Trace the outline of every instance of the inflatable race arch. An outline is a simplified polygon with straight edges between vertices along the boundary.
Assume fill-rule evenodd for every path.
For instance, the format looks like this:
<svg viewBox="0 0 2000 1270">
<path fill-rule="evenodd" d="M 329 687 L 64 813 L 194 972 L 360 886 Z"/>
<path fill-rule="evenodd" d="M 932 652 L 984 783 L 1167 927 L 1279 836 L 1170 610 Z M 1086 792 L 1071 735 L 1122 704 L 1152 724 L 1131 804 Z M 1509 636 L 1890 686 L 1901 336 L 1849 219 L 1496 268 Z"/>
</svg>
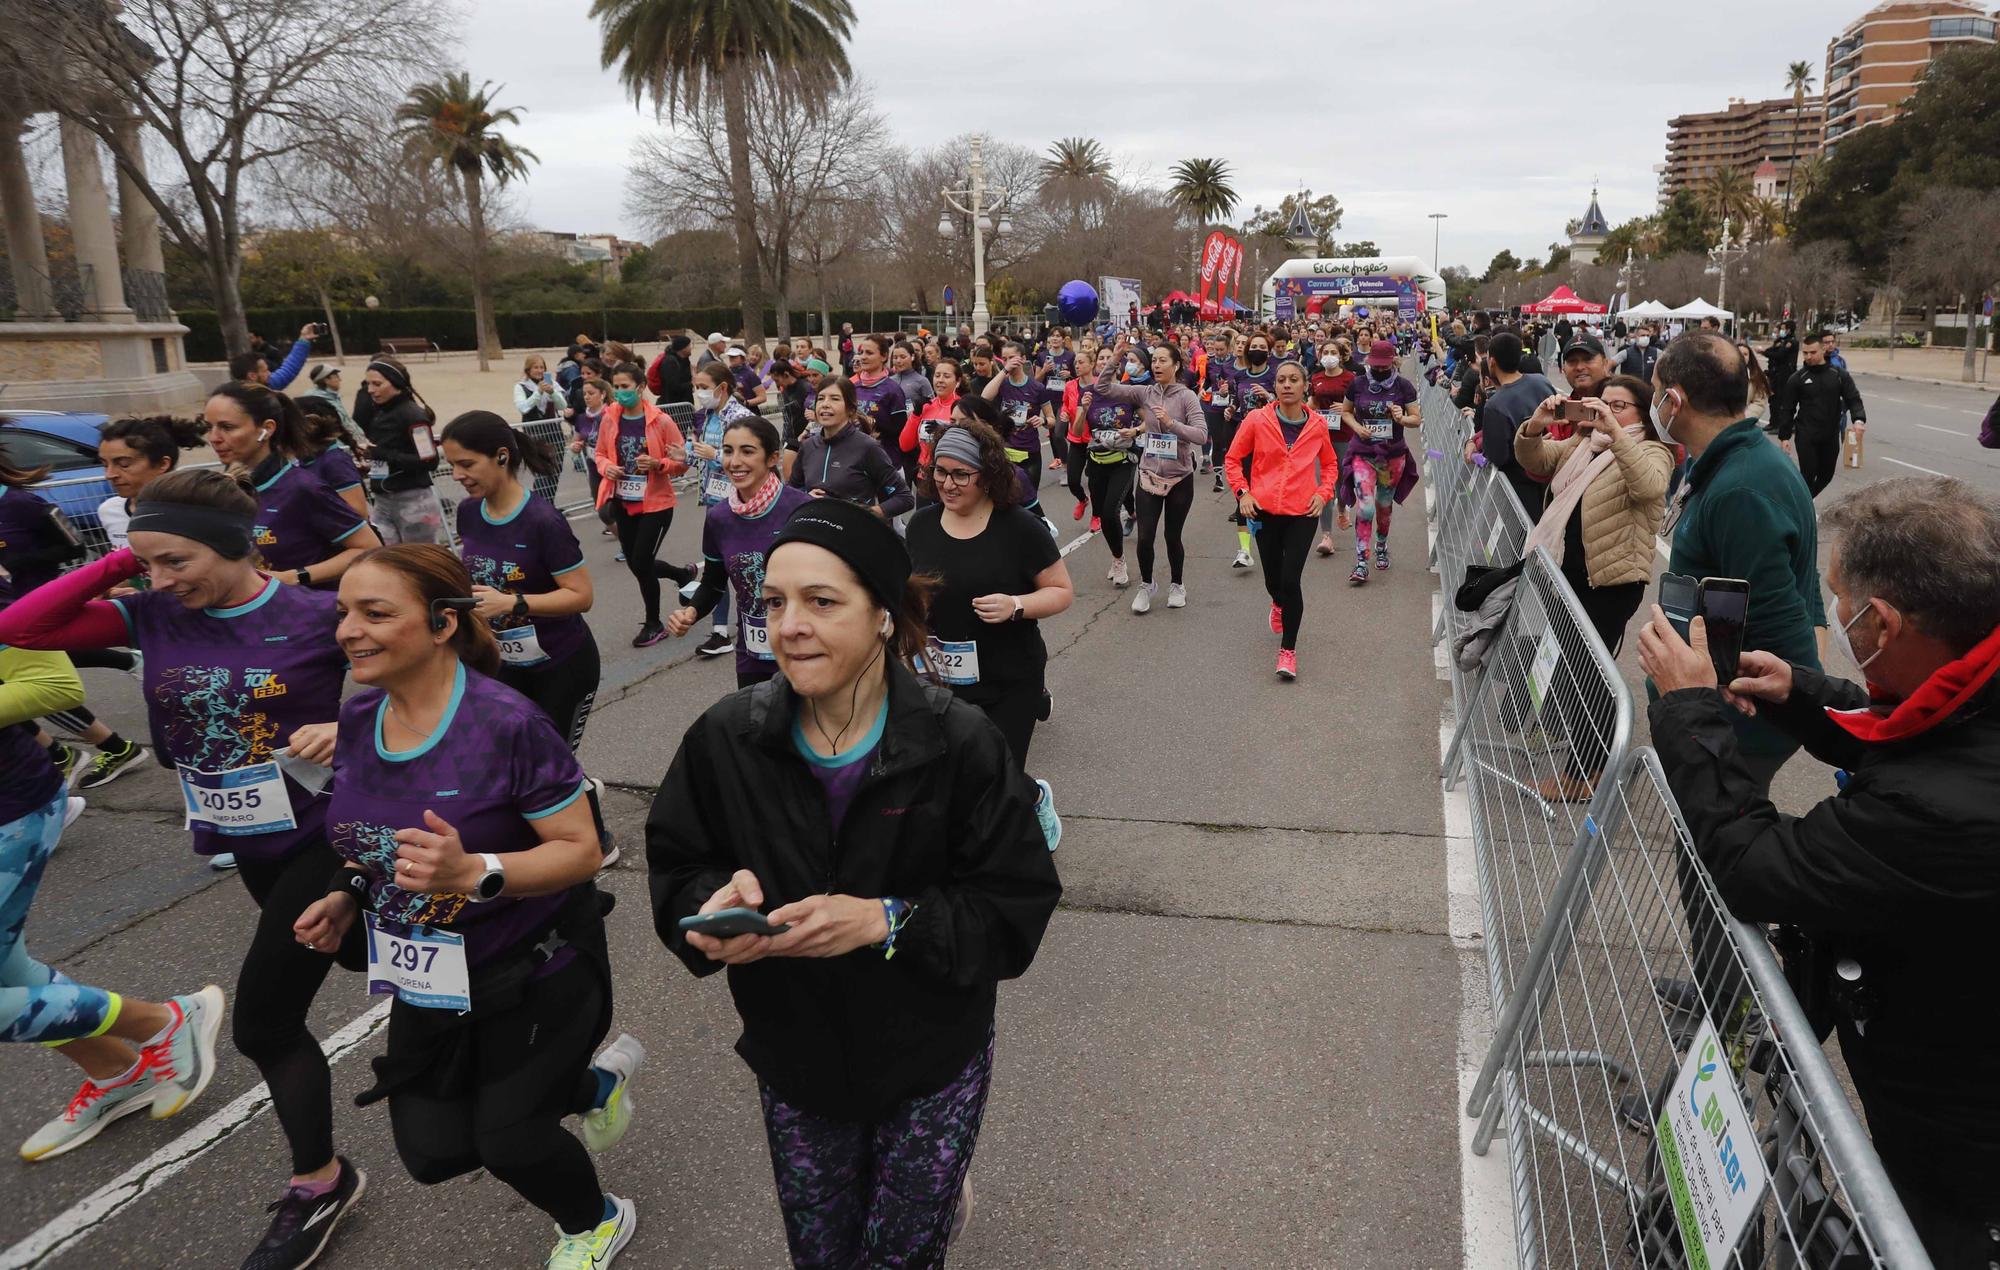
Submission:
<svg viewBox="0 0 2000 1270">
<path fill-rule="evenodd" d="M 1265 316 L 1285 320 L 1349 305 L 1372 310 L 1393 304 L 1401 317 L 1414 318 L 1425 312 L 1443 312 L 1446 306 L 1446 287 L 1442 278 L 1415 256 L 1343 258 L 1299 258 L 1282 263 L 1264 280 L 1259 311 Z"/>
</svg>

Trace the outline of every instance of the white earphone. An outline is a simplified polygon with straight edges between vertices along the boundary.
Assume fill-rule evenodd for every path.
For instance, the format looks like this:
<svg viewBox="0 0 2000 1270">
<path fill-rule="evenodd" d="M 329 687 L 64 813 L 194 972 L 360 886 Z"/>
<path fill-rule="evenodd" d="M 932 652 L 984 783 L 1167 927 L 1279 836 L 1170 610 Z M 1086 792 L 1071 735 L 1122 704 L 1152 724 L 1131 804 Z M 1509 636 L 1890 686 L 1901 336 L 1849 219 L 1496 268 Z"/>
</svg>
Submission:
<svg viewBox="0 0 2000 1270">
<path fill-rule="evenodd" d="M 893 617 L 885 612 L 879 632 L 880 637 L 886 640 L 894 634 L 894 624 Z"/>
<path fill-rule="evenodd" d="M 268 440 L 271 434 L 269 429 L 260 429 L 259 436 L 259 440 L 260 442 Z"/>
</svg>

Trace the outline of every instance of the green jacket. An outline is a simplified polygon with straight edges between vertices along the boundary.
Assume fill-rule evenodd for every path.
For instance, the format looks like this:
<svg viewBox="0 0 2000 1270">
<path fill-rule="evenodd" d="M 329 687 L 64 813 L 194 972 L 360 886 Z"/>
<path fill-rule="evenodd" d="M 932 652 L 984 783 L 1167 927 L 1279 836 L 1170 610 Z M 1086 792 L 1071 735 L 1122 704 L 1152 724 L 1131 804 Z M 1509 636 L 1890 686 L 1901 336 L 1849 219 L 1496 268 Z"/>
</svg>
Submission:
<svg viewBox="0 0 2000 1270">
<path fill-rule="evenodd" d="M 1724 577 L 1746 580 L 1750 591 L 1743 649 L 1768 651 L 1796 665 L 1820 668 L 1815 628 L 1826 623 L 1817 559 L 1816 515 L 1812 499 L 1798 470 L 1780 447 L 1765 437 L 1754 419 L 1745 419 L 1724 430 L 1692 464 L 1685 477 L 1690 492 L 1673 534 L 1669 571 L 1695 578 Z M 1789 736 L 1759 719 L 1733 715 L 1739 740 L 1746 753 L 1781 753 L 1797 747 Z"/>
</svg>

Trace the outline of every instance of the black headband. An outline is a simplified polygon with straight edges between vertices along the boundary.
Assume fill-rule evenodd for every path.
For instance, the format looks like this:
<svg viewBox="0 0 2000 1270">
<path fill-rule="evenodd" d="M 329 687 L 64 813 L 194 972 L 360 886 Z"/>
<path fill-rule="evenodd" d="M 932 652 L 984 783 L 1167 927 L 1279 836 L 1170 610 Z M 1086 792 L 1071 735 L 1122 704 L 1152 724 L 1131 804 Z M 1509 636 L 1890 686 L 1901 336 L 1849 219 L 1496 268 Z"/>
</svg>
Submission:
<svg viewBox="0 0 2000 1270">
<path fill-rule="evenodd" d="M 411 385 L 407 373 L 397 366 L 378 360 L 371 360 L 366 369 L 377 373 L 399 390 L 408 391 Z"/>
<path fill-rule="evenodd" d="M 828 496 L 800 505 L 773 541 L 772 552 L 787 542 L 804 542 L 819 546 L 841 558 L 861 579 L 876 601 L 892 614 L 899 612 L 912 568 L 907 548 L 892 526 L 865 506 Z"/>
<path fill-rule="evenodd" d="M 157 532 L 188 538 L 208 546 L 227 559 L 243 559 L 249 555 L 253 544 L 253 517 L 209 506 L 141 499 L 135 506 L 126 532 Z"/>
</svg>

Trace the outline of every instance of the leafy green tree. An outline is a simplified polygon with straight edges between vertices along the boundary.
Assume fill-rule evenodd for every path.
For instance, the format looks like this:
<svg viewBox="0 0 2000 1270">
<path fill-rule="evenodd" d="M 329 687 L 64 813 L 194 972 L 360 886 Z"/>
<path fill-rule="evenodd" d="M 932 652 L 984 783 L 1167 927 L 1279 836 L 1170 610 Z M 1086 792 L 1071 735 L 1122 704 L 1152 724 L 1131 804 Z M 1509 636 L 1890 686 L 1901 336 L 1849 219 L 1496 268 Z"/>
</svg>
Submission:
<svg viewBox="0 0 2000 1270">
<path fill-rule="evenodd" d="M 810 108 L 852 77 L 844 42 L 856 17 L 850 0 L 593 0 L 590 15 L 603 23 L 602 65 L 618 64 L 621 81 L 637 101 L 647 96 L 670 119 L 718 91 L 723 98 L 729 134 L 729 161 L 743 325 L 746 341 L 762 342 L 765 294 L 757 244 L 747 100 L 754 85 L 768 86 Z"/>
<path fill-rule="evenodd" d="M 352 305 L 378 290 L 382 278 L 376 262 L 323 227 L 272 231 L 259 235 L 246 252 L 241 287 L 246 307 L 274 307 L 312 304 L 320 308 L 328 325 L 337 359 L 346 356 L 334 305 Z"/>
<path fill-rule="evenodd" d="M 1261 205 L 1253 209 L 1244 226 L 1245 234 L 1262 234 L 1282 245 L 1289 223 L 1302 202 L 1307 216 L 1317 230 L 1316 255 L 1325 256 L 1333 254 L 1333 234 L 1338 228 L 1345 211 L 1333 194 L 1315 195 L 1309 190 L 1285 196 L 1275 209 L 1266 210 Z"/>
<path fill-rule="evenodd" d="M 1482 282 L 1490 281 L 1500 274 L 1519 270 L 1522 262 L 1509 250 L 1503 249 L 1493 257 L 1481 279 Z"/>
<path fill-rule="evenodd" d="M 1704 253 L 1719 240 L 1719 226 L 1713 226 L 1693 192 L 1684 188 L 1675 194 L 1657 218 L 1659 245 L 1644 255 L 1665 256 L 1683 253 Z"/>
<path fill-rule="evenodd" d="M 526 173 L 534 152 L 518 146 L 500 132 L 501 127 L 520 124 L 519 109 L 495 107 L 490 81 L 474 90 L 466 72 L 451 72 L 442 79 L 413 85 L 394 113 L 408 155 L 463 182 L 472 242 L 472 277 L 480 370 L 487 370 L 490 359 L 500 355 L 501 347 L 487 280 L 488 232 L 484 213 L 483 184 L 489 174 L 499 186 Z"/>
</svg>

